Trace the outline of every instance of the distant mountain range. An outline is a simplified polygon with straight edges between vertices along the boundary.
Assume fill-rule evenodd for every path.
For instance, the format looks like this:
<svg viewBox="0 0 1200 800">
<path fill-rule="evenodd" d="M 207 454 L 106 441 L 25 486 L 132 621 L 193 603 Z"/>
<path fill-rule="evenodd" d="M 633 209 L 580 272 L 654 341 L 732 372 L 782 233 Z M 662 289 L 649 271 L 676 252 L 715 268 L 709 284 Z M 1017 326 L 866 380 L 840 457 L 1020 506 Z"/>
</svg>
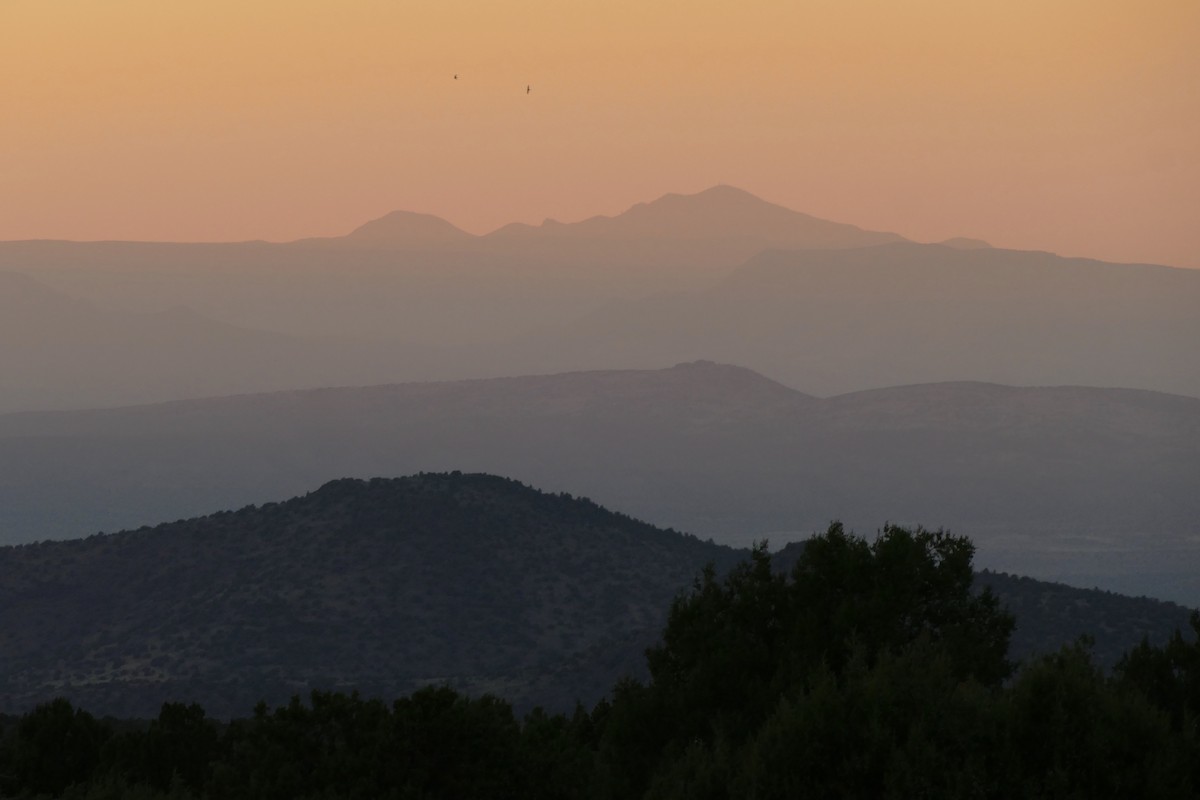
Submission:
<svg viewBox="0 0 1200 800">
<path fill-rule="evenodd" d="M 688 587 L 705 562 L 723 571 L 746 554 L 647 525 L 569 496 L 545 494 L 499 477 L 453 473 L 388 480 L 338 480 L 296 499 L 87 540 L 0 548 L 0 713 L 23 712 L 38 702 L 61 695 L 97 714 L 154 717 L 163 701 L 198 701 L 214 716 L 242 715 L 260 699 L 276 704 L 312 688 L 356 689 L 369 696 L 395 697 L 427 683 L 448 683 L 471 693 L 495 692 L 526 709 L 535 704 L 568 711 L 577 699 L 591 705 L 623 675 L 643 672 L 642 650 L 657 639 L 672 596 Z M 1083 633 L 1094 633 L 1100 654 L 1120 653 L 1148 635 L 1159 642 L 1187 616 L 1178 606 L 985 574 L 1004 602 L 1018 609 L 1017 656 L 1054 649 Z"/>
<path fill-rule="evenodd" d="M 834 518 L 866 533 L 888 521 L 943 526 L 972 537 L 980 547 L 979 566 L 1200 604 L 1200 399 L 1141 391 L 1070 387 L 1018 388 L 972 382 L 916 385 L 816 399 L 742 368 L 699 361 L 664 370 L 584 372 L 532 377 L 260 394 L 98 411 L 0 415 L 0 531 L 7 542 L 77 536 L 174 519 L 300 493 L 329 479 L 458 469 L 506 474 L 552 490 L 585 495 L 649 521 L 740 546 L 767 535 L 777 546 L 823 528 Z"/>
<path fill-rule="evenodd" d="M 553 241 L 559 245 L 573 241 L 579 243 L 661 241 L 683 248 L 684 242 L 699 241 L 727 250 L 723 255 L 739 260 L 766 249 L 817 248 L 825 249 L 859 247 L 905 240 L 897 234 L 867 231 L 852 225 L 828 221 L 772 204 L 734 187 L 721 185 L 692 195 L 668 194 L 650 203 L 639 203 L 617 216 L 596 216 L 571 224 L 549 219 L 536 226 L 513 222 L 481 237 L 472 235 L 437 217 L 399 210 L 362 225 L 344 237 L 305 240 L 301 243 L 357 248 L 366 246 L 401 250 L 429 246 L 496 248 L 520 242 Z M 630 253 L 617 253 L 619 261 L 628 261 Z"/>
<path fill-rule="evenodd" d="M 487 240 L 540 239 L 596 241 L 698 241 L 707 243 L 724 242 L 727 247 L 739 242 L 746 256 L 767 249 L 829 249 L 862 247 L 905 240 L 897 234 L 867 231 L 852 225 L 827 221 L 766 202 L 735 187 L 717 186 L 693 195 L 668 194 L 651 203 L 639 203 L 616 217 L 597 216 L 576 223 L 564 224 L 549 219 L 540 226 L 510 224 L 482 238 Z"/>
<path fill-rule="evenodd" d="M 679 296 L 645 298 L 617 303 L 550 336 L 529 337 L 518 348 L 525 372 L 616 364 L 643 367 L 701 357 L 747 365 L 809 392 L 828 394 L 909 383 L 974 380 L 1023 385 L 1077 385 L 1153 389 L 1200 397 L 1200 270 L 1110 264 L 1043 253 L 903 243 L 843 250 L 772 251 L 758 255 L 707 290 Z M 510 356 L 500 347 L 496 359 Z"/>
<path fill-rule="evenodd" d="M 266 390 L 661 365 L 703 357 L 744 364 L 817 396 L 919 382 L 974 380 L 1022 385 L 1085 385 L 1149 389 L 1200 396 L 1200 271 L 1141 265 L 1122 265 L 994 248 L 973 239 L 925 245 L 790 211 L 728 186 L 691 195 L 669 195 L 616 215 L 567 224 L 515 225 L 476 237 L 432 216 L 397 211 L 341 237 L 284 243 L 189 244 L 37 241 L 0 243 L 0 411 L 92 407 Z M 37 310 L 21 312 L 29 291 L 38 291 Z"/>
<path fill-rule="evenodd" d="M 770 248 L 858 247 L 903 240 L 895 234 L 877 233 L 791 211 L 730 187 L 717 187 L 691 196 L 668 195 L 614 217 L 596 217 L 572 224 L 511 225 L 484 236 L 473 236 L 436 217 L 401 210 L 371 221 L 345 236 L 283 243 L 251 242 L 219 244 L 33 241 L 0 242 L 0 270 L 25 273 L 59 289 L 117 311 L 154 311 L 181 305 L 224 323 L 297 335 L 429 339 L 455 343 L 491 341 L 498 334 L 527 333 L 601 307 L 607 300 L 666 291 L 684 291 L 705 286 L 754 255 Z"/>
</svg>

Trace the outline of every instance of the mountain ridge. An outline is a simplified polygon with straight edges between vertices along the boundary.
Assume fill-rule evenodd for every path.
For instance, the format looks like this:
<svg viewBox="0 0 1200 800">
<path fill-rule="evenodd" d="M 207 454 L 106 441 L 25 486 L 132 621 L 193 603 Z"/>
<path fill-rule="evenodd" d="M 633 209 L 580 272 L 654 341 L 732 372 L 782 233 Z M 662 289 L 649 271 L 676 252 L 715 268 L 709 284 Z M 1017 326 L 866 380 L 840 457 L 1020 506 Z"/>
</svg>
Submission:
<svg viewBox="0 0 1200 800">
<path fill-rule="evenodd" d="M 769 246 L 804 240 L 810 247 L 860 246 L 891 241 L 905 241 L 903 237 L 893 233 L 868 231 L 857 226 L 825 220 L 766 201 L 746 191 L 727 185 L 718 185 L 691 195 L 668 193 L 653 201 L 638 203 L 614 216 L 597 215 L 571 224 L 548 220 L 537 226 L 515 223 L 503 226 L 484 237 L 497 239 L 526 238 L 541 236 L 595 238 L 649 238 L 655 236 L 686 239 L 705 239 L 762 237 Z"/>
<path fill-rule="evenodd" d="M 62 244 L 120 246 L 236 247 L 241 246 L 271 247 L 311 243 L 342 243 L 400 246 L 411 243 L 415 246 L 480 243 L 513 237 L 581 235 L 619 238 L 663 234 L 657 226 L 665 224 L 667 235 L 707 239 L 731 236 L 775 235 L 791 233 L 794 240 L 797 233 L 819 236 L 839 247 L 908 240 L 896 233 L 872 231 L 853 224 L 831 221 L 767 201 L 743 189 L 725 184 L 718 184 L 691 194 L 668 192 L 653 200 L 638 202 L 613 215 L 594 215 L 571 223 L 548 219 L 537 226 L 513 221 L 480 235 L 468 233 L 444 218 L 424 212 L 396 209 L 361 223 L 345 235 L 306 237 L 275 242 L 258 239 L 223 242 L 205 242 L 109 239 L 95 240 L 47 239 L 4 240 L 0 243 L 39 246 Z"/>
</svg>

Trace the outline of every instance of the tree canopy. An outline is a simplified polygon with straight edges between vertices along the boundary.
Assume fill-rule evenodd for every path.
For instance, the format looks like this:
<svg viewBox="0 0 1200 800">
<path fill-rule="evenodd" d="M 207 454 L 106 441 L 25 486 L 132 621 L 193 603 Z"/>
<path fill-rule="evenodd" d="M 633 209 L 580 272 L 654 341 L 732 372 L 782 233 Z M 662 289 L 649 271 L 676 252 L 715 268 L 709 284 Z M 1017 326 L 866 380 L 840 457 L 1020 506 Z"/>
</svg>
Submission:
<svg viewBox="0 0 1200 800">
<path fill-rule="evenodd" d="M 711 566 L 673 603 L 660 642 L 647 651 L 648 681 L 622 680 L 596 707 L 553 716 L 538 709 L 519 719 L 507 702 L 494 696 L 466 697 L 445 686 L 429 686 L 392 702 L 320 690 L 274 709 L 261 702 L 252 715 L 228 724 L 213 722 L 198 705 L 165 704 L 156 720 L 143 724 L 97 720 L 61 698 L 5 725 L 0 736 L 0 795 L 21 797 L 114 798 L 731 798 L 854 797 L 1103 798 L 1195 796 L 1200 783 L 1200 613 L 1192 616 L 1193 642 L 1179 632 L 1162 648 L 1145 642 L 1128 653 L 1112 677 L 1094 665 L 1086 641 L 1015 666 L 1005 652 L 1014 621 L 988 591 L 972 591 L 972 543 L 944 532 L 887 525 L 871 542 L 835 526 L 811 540 L 789 573 L 774 571 L 764 545 L 723 577 Z"/>
</svg>

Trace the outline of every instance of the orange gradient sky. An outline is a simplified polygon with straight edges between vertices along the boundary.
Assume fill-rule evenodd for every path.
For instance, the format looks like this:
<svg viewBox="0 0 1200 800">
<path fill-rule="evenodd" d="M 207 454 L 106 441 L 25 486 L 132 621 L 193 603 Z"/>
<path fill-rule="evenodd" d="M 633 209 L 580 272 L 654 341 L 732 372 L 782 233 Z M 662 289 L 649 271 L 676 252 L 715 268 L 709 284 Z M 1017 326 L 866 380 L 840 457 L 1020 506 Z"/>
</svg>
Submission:
<svg viewBox="0 0 1200 800">
<path fill-rule="evenodd" d="M 403 0 L 0 0 L 0 238 L 227 240 L 337 235 L 395 208 L 434 213 L 476 233 L 513 221 L 574 220 L 659 196 L 727 182 L 799 211 L 924 240 L 973 235 L 1003 246 L 1200 268 L 1200 3 L 1195 0 L 739 0 L 602 0 L 409 1 Z"/>
</svg>

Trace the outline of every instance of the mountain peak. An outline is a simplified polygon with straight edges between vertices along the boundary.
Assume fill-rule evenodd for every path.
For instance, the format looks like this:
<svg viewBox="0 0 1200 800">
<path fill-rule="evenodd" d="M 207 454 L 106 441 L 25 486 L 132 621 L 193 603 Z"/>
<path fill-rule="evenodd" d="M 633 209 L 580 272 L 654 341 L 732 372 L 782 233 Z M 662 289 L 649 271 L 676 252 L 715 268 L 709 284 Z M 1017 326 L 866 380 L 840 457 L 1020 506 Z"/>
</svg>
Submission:
<svg viewBox="0 0 1200 800">
<path fill-rule="evenodd" d="M 426 245 L 447 243 L 472 238 L 469 234 L 443 219 L 432 215 L 398 210 L 364 224 L 354 230 L 343 239 L 351 242 L 385 246 Z"/>
<path fill-rule="evenodd" d="M 512 224 L 489 234 L 496 238 L 537 237 L 624 240 L 740 240 L 767 248 L 833 248 L 866 246 L 904 240 L 896 234 L 866 231 L 855 226 L 828 221 L 769 202 L 737 187 L 721 184 L 693 194 L 668 193 L 650 202 L 638 203 L 616 216 L 596 216 L 579 222 L 566 224 L 546 222 L 539 226 Z"/>
<path fill-rule="evenodd" d="M 743 189 L 727 184 L 718 184 L 693 194 L 667 193 L 650 204 L 659 203 L 664 201 L 673 202 L 681 201 L 695 203 L 750 203 L 765 206 L 771 206 L 775 205 Z"/>
</svg>

